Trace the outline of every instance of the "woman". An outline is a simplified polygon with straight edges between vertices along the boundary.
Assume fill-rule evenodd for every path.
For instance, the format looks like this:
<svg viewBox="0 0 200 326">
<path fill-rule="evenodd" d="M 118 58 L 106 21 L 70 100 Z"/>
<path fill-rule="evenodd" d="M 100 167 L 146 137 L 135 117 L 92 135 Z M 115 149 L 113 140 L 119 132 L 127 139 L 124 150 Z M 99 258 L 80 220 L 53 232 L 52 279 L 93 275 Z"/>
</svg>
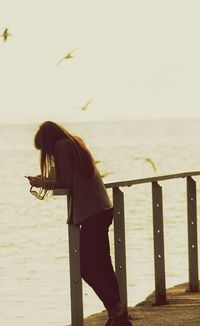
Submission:
<svg viewBox="0 0 200 326">
<path fill-rule="evenodd" d="M 41 175 L 34 177 L 28 177 L 31 186 L 40 188 L 38 198 L 42 199 L 49 190 L 57 188 L 66 188 L 70 189 L 68 224 L 72 223 L 80 228 L 80 258 L 81 276 L 93 289 L 104 305 L 108 312 L 109 319 L 104 326 L 127 326 L 132 324 L 128 319 L 127 309 L 121 305 L 118 285 L 111 261 L 109 244 L 108 231 L 113 219 L 113 207 L 110 201 L 104 185 L 95 165 L 94 159 L 81 138 L 74 136 L 58 124 L 50 121 L 46 121 L 39 127 L 34 140 L 36 149 L 40 150 L 40 161 Z"/>
</svg>

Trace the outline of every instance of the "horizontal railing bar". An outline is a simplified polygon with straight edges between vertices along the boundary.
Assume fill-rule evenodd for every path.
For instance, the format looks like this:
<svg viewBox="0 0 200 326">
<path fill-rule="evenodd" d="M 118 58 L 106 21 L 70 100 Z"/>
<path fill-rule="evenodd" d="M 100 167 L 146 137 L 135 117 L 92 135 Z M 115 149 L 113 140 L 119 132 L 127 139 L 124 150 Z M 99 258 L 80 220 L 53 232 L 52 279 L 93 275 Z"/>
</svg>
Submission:
<svg viewBox="0 0 200 326">
<path fill-rule="evenodd" d="M 105 185 L 106 188 L 125 187 L 129 187 L 136 184 L 140 184 L 156 182 L 164 180 L 167 180 L 179 178 L 183 178 L 191 176 L 195 176 L 200 175 L 200 171 L 194 171 L 192 172 L 187 172 L 175 174 L 166 175 L 154 177 L 137 179 L 130 180 L 124 181 L 115 182 L 107 183 Z"/>
<path fill-rule="evenodd" d="M 192 176 L 196 176 L 200 175 L 200 171 L 193 171 L 191 172 L 186 172 L 174 174 L 165 175 L 161 176 L 145 178 L 136 179 L 124 181 L 120 181 L 116 182 L 105 183 L 105 187 L 107 188 L 124 187 L 129 187 L 133 185 L 140 184 L 149 183 L 167 180 L 180 178 L 184 178 Z M 57 196 L 58 195 L 66 195 L 70 194 L 70 190 L 68 189 L 54 189 L 53 191 L 53 195 Z"/>
</svg>

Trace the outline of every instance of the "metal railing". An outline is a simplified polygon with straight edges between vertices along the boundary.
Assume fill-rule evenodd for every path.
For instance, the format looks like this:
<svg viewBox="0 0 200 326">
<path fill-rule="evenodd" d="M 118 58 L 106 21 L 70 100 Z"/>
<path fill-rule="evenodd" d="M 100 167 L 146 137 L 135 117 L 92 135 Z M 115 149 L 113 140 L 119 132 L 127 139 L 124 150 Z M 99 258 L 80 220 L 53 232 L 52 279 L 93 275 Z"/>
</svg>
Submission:
<svg viewBox="0 0 200 326">
<path fill-rule="evenodd" d="M 125 230 L 124 201 L 124 194 L 120 188 L 123 187 L 128 187 L 140 184 L 148 183 L 152 183 L 152 206 L 153 224 L 154 246 L 154 262 L 155 284 L 155 304 L 159 305 L 163 305 L 167 303 L 166 290 L 165 267 L 164 242 L 163 217 L 163 206 L 162 187 L 157 183 L 160 181 L 182 178 L 186 178 L 187 196 L 188 239 L 188 254 L 189 276 L 189 292 L 199 292 L 198 273 L 198 251 L 197 228 L 197 213 L 196 190 L 196 181 L 191 177 L 200 175 L 200 171 L 193 172 L 189 172 L 146 178 L 117 182 L 113 182 L 105 184 L 106 188 L 112 188 L 114 211 L 114 241 L 115 263 L 115 270 L 119 285 L 122 304 L 127 306 L 127 288 L 126 265 L 126 253 Z M 83 326 L 83 309 L 82 280 L 80 274 L 79 243 L 79 228 L 69 224 L 68 230 L 69 234 L 69 250 L 70 272 L 71 304 L 71 312 L 72 326 Z M 67 190 L 56 190 L 53 194 L 58 195 L 68 194 Z"/>
</svg>

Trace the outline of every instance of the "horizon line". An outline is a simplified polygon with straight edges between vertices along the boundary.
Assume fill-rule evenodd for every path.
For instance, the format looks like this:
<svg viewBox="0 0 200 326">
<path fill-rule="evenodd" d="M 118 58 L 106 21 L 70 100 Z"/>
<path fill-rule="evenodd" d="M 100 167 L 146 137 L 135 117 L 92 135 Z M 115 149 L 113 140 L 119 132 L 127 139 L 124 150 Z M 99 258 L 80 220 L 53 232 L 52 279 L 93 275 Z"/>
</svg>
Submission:
<svg viewBox="0 0 200 326">
<path fill-rule="evenodd" d="M 189 120 L 200 120 L 200 117 L 160 117 L 156 118 L 155 117 L 151 118 L 130 118 L 118 119 L 108 120 L 104 119 L 98 120 L 76 120 L 66 121 L 58 119 L 49 119 L 49 121 L 53 121 L 59 124 L 63 123 L 64 124 L 68 123 L 70 124 L 74 124 L 78 123 L 82 124 L 87 123 L 110 123 L 125 122 L 154 121 L 171 121 L 184 120 L 182 121 Z M 30 121 L 10 121 L 1 122 L 0 120 L 0 126 L 16 125 L 37 125 L 42 123 L 47 120 L 44 119 L 44 120 L 32 122 Z"/>
</svg>

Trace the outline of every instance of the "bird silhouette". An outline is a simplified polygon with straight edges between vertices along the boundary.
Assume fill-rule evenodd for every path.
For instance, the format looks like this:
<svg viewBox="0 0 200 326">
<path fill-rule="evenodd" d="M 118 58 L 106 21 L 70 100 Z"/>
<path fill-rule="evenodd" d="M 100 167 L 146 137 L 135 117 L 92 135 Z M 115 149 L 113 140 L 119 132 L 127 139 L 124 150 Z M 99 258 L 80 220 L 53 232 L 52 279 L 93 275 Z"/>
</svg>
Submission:
<svg viewBox="0 0 200 326">
<path fill-rule="evenodd" d="M 1 35 L 3 37 L 4 41 L 5 43 L 10 35 L 11 36 L 10 32 L 9 34 L 9 29 L 7 28 L 6 27 Z"/>
<path fill-rule="evenodd" d="M 106 172 L 104 174 L 103 172 L 100 176 L 102 177 L 100 178 L 103 178 L 111 174 L 113 174 L 113 172 Z"/>
<path fill-rule="evenodd" d="M 135 157 L 132 159 L 137 160 L 144 160 L 149 163 L 150 163 L 155 173 L 156 171 L 157 173 L 157 169 L 155 164 L 151 158 L 145 157 Z"/>
<path fill-rule="evenodd" d="M 92 99 L 91 99 L 87 101 L 81 109 L 82 111 L 86 111 L 87 110 L 89 105 L 92 101 Z"/>
<path fill-rule="evenodd" d="M 75 48 L 69 52 L 60 60 L 59 61 L 57 64 L 58 65 L 59 64 L 64 60 L 73 59 L 74 57 L 73 53 L 79 48 Z"/>
</svg>

